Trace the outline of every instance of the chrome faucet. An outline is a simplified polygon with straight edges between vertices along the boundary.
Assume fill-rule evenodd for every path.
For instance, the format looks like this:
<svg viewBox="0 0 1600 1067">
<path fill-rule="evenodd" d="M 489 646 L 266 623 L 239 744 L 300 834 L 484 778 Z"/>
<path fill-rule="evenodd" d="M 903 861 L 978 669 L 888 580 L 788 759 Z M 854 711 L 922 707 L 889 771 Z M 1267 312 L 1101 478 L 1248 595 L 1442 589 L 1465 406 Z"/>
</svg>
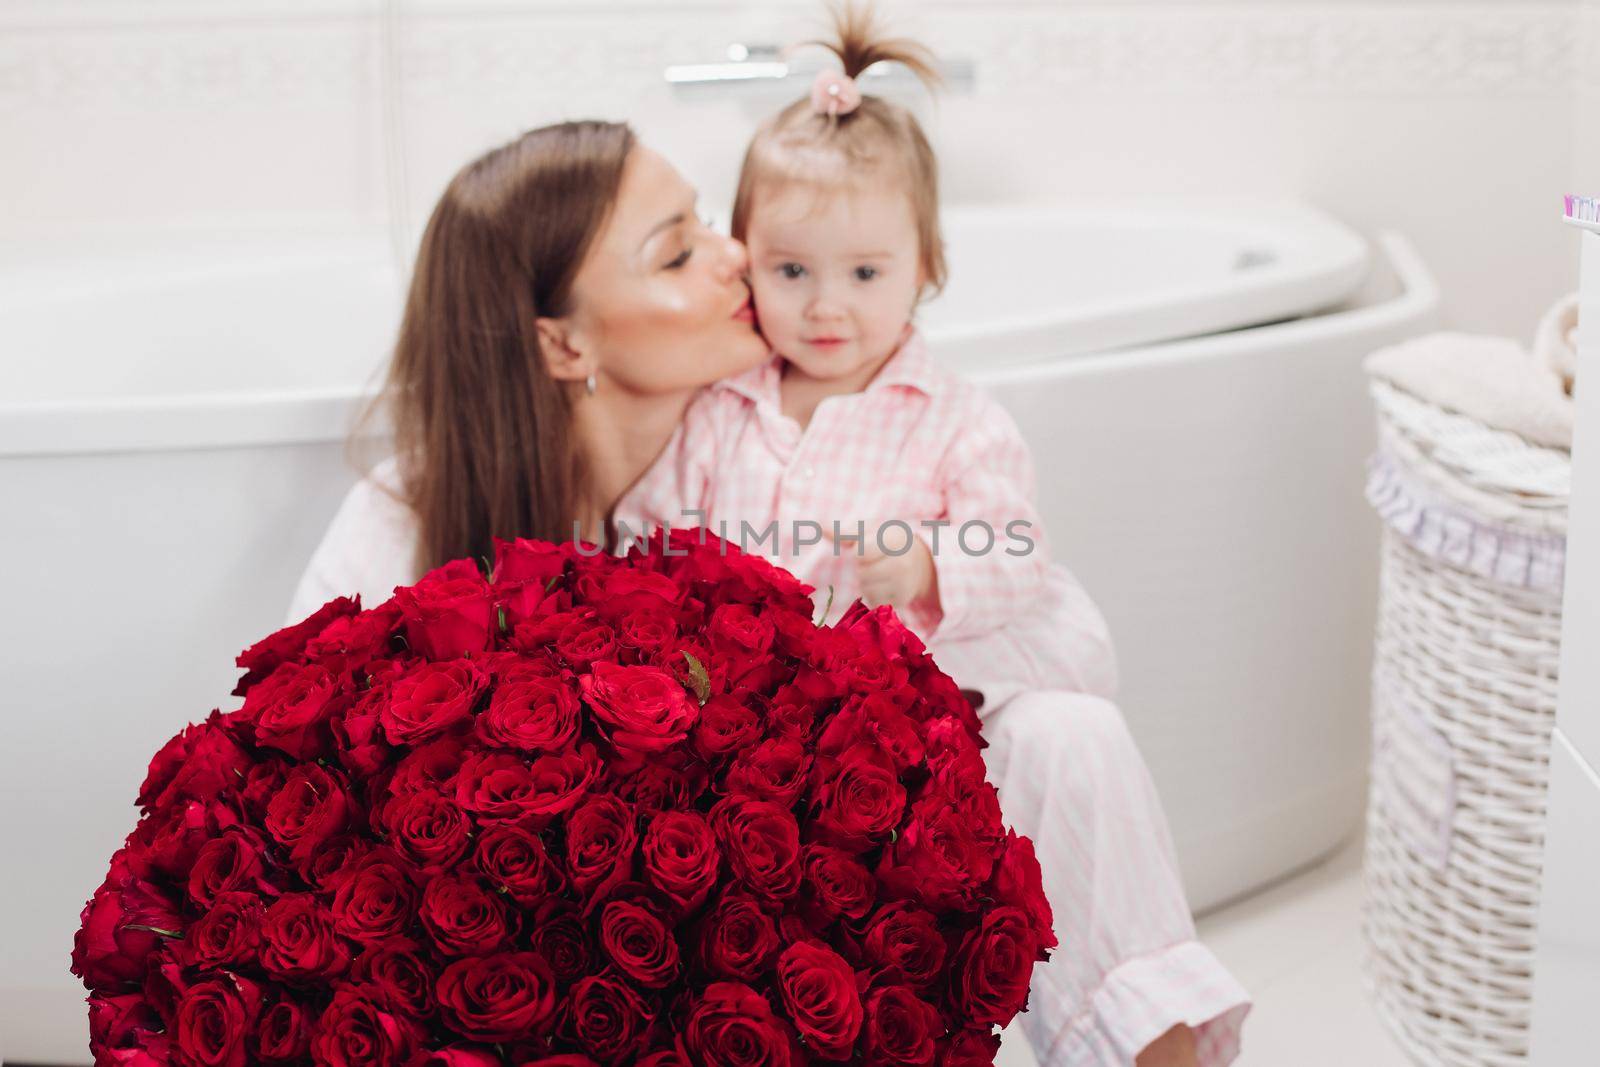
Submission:
<svg viewBox="0 0 1600 1067">
<path fill-rule="evenodd" d="M 665 79 L 677 90 L 691 90 L 716 85 L 780 85 L 792 79 L 795 83 L 808 82 L 823 64 L 817 63 L 791 63 L 777 45 L 734 43 L 727 48 L 725 59 L 719 62 L 671 65 L 665 68 Z M 912 85 L 916 80 L 906 69 L 896 64 L 878 64 L 865 70 L 861 78 L 872 92 L 892 91 Z M 975 64 L 970 60 L 945 60 L 936 64 L 947 90 L 969 95 L 975 88 Z"/>
</svg>

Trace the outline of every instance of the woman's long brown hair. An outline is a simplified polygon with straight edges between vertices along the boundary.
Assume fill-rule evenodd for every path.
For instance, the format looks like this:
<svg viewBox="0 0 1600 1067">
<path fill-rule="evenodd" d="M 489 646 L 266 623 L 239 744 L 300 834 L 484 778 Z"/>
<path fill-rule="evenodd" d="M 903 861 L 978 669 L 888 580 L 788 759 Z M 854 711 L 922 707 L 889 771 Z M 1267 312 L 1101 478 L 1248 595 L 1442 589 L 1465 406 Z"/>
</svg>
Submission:
<svg viewBox="0 0 1600 1067">
<path fill-rule="evenodd" d="M 535 319 L 562 316 L 570 310 L 574 277 L 615 201 L 635 135 L 623 124 L 585 121 L 542 126 L 474 161 L 452 178 L 423 234 L 392 362 L 375 408 L 388 409 L 404 501 L 416 515 L 418 530 L 416 568 L 419 575 L 453 558 L 491 556 L 493 537 L 534 537 L 560 541 L 571 540 L 588 465 L 573 431 L 573 399 L 564 383 L 551 379 L 539 346 Z"/>
</svg>

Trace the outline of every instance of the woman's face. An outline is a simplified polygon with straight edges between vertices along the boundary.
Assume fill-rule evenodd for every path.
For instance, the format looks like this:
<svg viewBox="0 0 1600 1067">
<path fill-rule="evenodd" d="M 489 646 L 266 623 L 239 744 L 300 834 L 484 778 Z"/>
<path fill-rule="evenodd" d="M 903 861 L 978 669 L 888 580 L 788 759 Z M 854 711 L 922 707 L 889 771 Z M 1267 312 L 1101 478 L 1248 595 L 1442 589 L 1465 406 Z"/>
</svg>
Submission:
<svg viewBox="0 0 1600 1067">
<path fill-rule="evenodd" d="M 690 390 L 748 369 L 766 358 L 769 350 L 756 328 L 746 279 L 747 257 L 743 245 L 708 228 L 696 214 L 696 193 L 662 155 L 638 145 L 625 165 L 616 204 L 574 280 L 573 311 L 565 319 L 569 347 L 581 358 L 560 376 L 580 380 L 592 371 L 601 385 L 647 395 Z"/>
</svg>

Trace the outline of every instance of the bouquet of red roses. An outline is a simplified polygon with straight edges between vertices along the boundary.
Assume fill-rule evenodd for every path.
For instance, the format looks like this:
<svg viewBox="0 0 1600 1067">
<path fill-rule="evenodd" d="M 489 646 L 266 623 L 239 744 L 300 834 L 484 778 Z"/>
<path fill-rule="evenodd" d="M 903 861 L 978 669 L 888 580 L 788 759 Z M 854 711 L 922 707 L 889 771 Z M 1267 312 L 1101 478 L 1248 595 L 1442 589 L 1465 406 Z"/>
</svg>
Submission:
<svg viewBox="0 0 1600 1067">
<path fill-rule="evenodd" d="M 370 611 L 342 598 L 242 653 L 241 708 L 186 728 L 154 757 L 138 798 L 142 816 L 84 911 L 71 962 L 89 990 L 91 1049 L 100 1064 L 587 1065 L 992 1064 L 1002 1027 L 1024 1008 L 1032 966 L 1056 944 L 1031 842 L 1004 829 L 971 706 L 890 611 L 853 606 L 835 626 L 814 625 L 808 586 L 704 533 L 679 531 L 621 559 L 575 545 L 500 541 L 489 576 L 467 561 L 449 563 Z"/>
</svg>

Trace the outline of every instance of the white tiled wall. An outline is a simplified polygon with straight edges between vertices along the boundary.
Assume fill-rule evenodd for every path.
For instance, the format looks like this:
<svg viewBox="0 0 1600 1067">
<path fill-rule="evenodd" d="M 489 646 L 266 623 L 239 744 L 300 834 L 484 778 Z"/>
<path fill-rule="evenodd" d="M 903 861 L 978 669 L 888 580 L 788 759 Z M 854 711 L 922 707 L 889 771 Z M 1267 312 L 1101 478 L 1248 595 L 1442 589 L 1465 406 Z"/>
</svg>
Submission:
<svg viewBox="0 0 1600 1067">
<path fill-rule="evenodd" d="M 1066 0 L 905 0 L 887 5 L 896 27 L 978 65 L 978 94 L 946 96 L 928 115 L 941 149 L 951 199 L 1054 198 L 1080 193 L 1263 192 L 1305 197 L 1362 226 L 1396 226 L 1412 234 L 1443 282 L 1448 320 L 1463 327 L 1526 335 L 1537 313 L 1575 278 L 1570 239 L 1552 219 L 1557 197 L 1581 174 L 1600 175 L 1600 150 L 1581 143 L 1579 102 L 1600 95 L 1600 63 L 1584 62 L 1577 0 L 1473 2 L 1070 2 Z M 157 0 L 0 0 L 0 238 L 140 223 L 207 225 L 210 221 L 399 223 L 407 247 L 449 173 L 476 152 L 529 126 L 564 117 L 626 117 L 702 186 L 713 210 L 725 202 L 742 145 L 759 114 L 749 101 L 677 99 L 660 76 L 665 64 L 716 59 L 733 40 L 790 43 L 820 30 L 819 1 L 631 0 Z"/>
</svg>

